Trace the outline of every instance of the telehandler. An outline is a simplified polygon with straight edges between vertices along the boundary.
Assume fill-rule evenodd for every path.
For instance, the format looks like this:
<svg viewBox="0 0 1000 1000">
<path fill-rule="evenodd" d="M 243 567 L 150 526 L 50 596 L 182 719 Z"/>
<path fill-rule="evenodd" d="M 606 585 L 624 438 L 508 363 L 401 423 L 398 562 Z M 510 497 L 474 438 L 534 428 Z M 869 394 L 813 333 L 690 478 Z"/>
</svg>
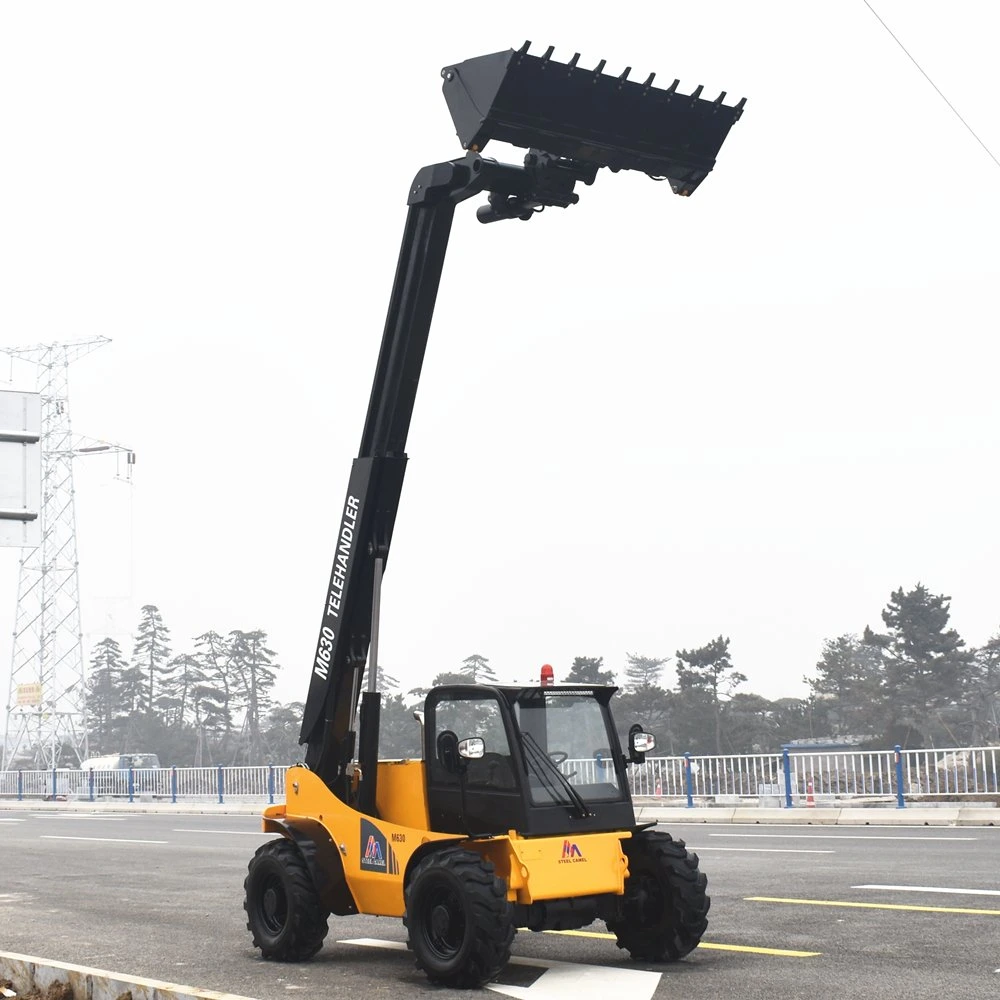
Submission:
<svg viewBox="0 0 1000 1000">
<path fill-rule="evenodd" d="M 444 67 L 443 90 L 465 156 L 420 169 L 409 189 L 407 220 L 359 453 L 336 526 L 336 548 L 300 731 L 306 759 L 286 772 L 286 803 L 265 809 L 262 828 L 279 836 L 260 848 L 248 866 L 244 904 L 254 944 L 268 960 L 307 960 L 322 947 L 330 915 L 365 914 L 402 917 L 417 964 L 434 984 L 477 988 L 498 975 L 508 961 L 516 929 L 573 929 L 601 919 L 635 960 L 676 961 L 696 948 L 707 926 L 707 879 L 682 841 L 636 822 L 626 770 L 654 747 L 654 737 L 632 724 L 624 754 L 609 707 L 615 687 L 554 685 L 548 669 L 538 686 L 446 686 L 430 690 L 421 717 L 422 760 L 378 760 L 380 700 L 377 678 L 380 591 L 407 460 L 405 444 L 455 206 L 482 192 L 489 197 L 476 213 L 480 222 L 531 218 L 546 208 L 577 204 L 576 183 L 592 184 L 601 168 L 642 171 L 687 197 L 702 183 L 744 105 L 678 92 L 678 82 L 656 89 L 653 74 L 641 82 L 579 65 L 577 53 L 566 63 L 530 53 L 524 46 Z M 481 154 L 492 139 L 529 149 L 522 165 L 500 163 Z M 360 691 L 367 661 L 368 690 Z"/>
</svg>

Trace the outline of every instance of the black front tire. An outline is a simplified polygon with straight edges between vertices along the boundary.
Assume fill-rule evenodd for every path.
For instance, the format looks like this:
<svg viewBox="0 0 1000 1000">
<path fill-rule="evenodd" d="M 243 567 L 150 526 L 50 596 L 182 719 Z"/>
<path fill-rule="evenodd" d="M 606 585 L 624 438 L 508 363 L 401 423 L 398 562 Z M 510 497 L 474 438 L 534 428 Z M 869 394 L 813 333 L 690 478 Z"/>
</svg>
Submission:
<svg viewBox="0 0 1000 1000">
<path fill-rule="evenodd" d="M 478 988 L 494 978 L 508 963 L 515 932 L 513 908 L 507 899 L 507 887 L 504 880 L 496 876 L 493 864 L 474 852 L 452 847 L 439 850 L 419 862 L 405 891 L 406 909 L 403 920 L 408 930 L 408 945 L 414 952 L 417 964 L 432 983 L 455 988 Z"/>
<path fill-rule="evenodd" d="M 686 850 L 684 841 L 672 839 L 669 834 L 656 831 L 644 831 L 624 842 L 623 847 L 629 863 L 629 875 L 625 884 L 625 893 L 619 914 L 605 923 L 616 936 L 618 947 L 628 950 L 633 959 L 652 962 L 677 961 L 696 949 L 706 929 L 710 900 L 707 894 L 707 878 L 699 869 L 698 856 Z"/>
<path fill-rule="evenodd" d="M 305 861 L 296 846 L 288 840 L 280 838 L 260 846 L 250 863 L 244 884 L 245 894 L 244 908 L 248 916 L 247 928 L 251 933 L 254 945 L 260 950 L 263 958 L 280 961 L 302 961 L 310 958 L 318 952 L 328 931 L 328 911 L 321 904 Z"/>
</svg>

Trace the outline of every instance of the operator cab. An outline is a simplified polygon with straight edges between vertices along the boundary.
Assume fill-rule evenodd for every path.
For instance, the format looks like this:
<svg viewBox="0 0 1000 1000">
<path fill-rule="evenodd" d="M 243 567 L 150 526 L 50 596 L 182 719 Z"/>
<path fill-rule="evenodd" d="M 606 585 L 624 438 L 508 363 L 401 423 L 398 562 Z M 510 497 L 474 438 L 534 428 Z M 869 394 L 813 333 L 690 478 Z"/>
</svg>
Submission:
<svg viewBox="0 0 1000 1000">
<path fill-rule="evenodd" d="M 500 835 L 514 829 L 527 836 L 629 829 L 636 825 L 626 773 L 627 762 L 621 750 L 608 704 L 617 688 L 585 685 L 536 687 L 461 685 L 433 688 L 426 699 L 424 732 L 428 801 L 431 829 L 477 836 Z M 629 760 L 640 762 L 635 738 Z M 638 743 L 652 749 L 648 741 Z"/>
</svg>

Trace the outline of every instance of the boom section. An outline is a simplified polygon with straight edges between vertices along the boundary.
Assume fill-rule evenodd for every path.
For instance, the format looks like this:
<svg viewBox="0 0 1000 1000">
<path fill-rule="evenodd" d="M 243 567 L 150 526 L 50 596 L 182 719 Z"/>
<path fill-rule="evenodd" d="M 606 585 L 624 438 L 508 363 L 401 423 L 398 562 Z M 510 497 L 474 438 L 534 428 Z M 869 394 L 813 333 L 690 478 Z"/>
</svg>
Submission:
<svg viewBox="0 0 1000 1000">
<path fill-rule="evenodd" d="M 474 154 L 421 169 L 410 187 L 407 218 L 358 457 L 353 464 L 344 504 L 337 513 L 335 555 L 325 599 L 299 741 L 307 745 L 306 762 L 345 802 L 351 795 L 348 769 L 356 750 L 355 718 L 370 641 L 376 559 L 387 560 L 407 460 L 405 446 L 456 204 L 483 191 L 490 191 L 490 203 L 479 210 L 480 221 L 529 216 L 545 205 L 567 206 L 579 200 L 572 188 L 579 179 L 591 184 L 598 168 L 531 151 L 522 165 L 503 164 Z"/>
</svg>

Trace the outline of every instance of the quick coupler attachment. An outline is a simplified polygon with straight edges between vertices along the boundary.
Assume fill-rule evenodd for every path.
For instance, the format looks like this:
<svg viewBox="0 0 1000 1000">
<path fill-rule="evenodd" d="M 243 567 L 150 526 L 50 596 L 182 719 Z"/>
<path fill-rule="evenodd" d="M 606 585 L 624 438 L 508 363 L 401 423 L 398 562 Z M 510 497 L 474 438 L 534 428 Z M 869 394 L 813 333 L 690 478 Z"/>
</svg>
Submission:
<svg viewBox="0 0 1000 1000">
<path fill-rule="evenodd" d="M 619 76 L 604 74 L 605 59 L 592 69 L 580 67 L 578 52 L 566 63 L 555 62 L 551 45 L 542 56 L 529 54 L 530 41 L 519 48 L 470 59 L 442 70 L 444 94 L 462 147 L 479 153 L 491 139 L 614 170 L 630 169 L 669 180 L 674 193 L 689 196 L 709 173 L 732 125 L 741 117 L 746 98 L 732 106 L 724 104 L 725 91 L 714 100 L 703 99 L 701 85 L 689 94 L 680 93 L 678 79 L 665 88 L 655 87 L 653 72 L 642 82 L 629 80 L 630 66 Z"/>
</svg>

